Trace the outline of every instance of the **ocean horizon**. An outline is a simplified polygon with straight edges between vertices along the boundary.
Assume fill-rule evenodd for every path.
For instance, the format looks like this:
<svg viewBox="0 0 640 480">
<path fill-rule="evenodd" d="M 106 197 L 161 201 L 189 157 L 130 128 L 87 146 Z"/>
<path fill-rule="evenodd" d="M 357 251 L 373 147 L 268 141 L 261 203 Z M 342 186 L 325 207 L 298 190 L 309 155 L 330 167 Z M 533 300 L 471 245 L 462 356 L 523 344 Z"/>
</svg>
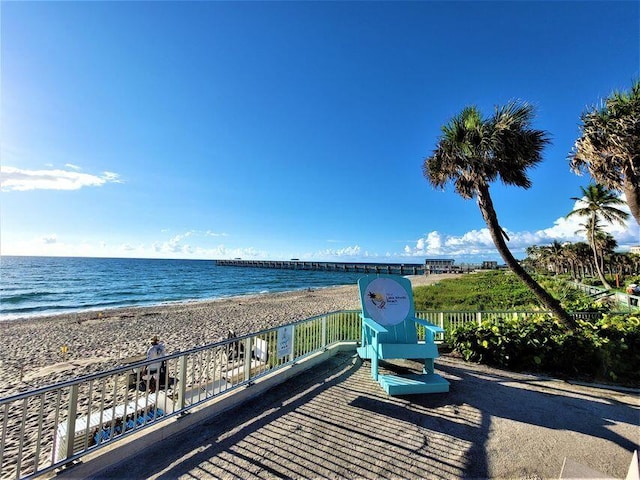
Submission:
<svg viewBox="0 0 640 480">
<path fill-rule="evenodd" d="M 210 300 L 238 296 L 270 293 L 355 284 L 362 273 L 268 269 L 262 268 L 217 266 L 214 260 L 147 259 L 75 257 L 0 256 L 0 321 L 18 320 L 36 317 L 120 308 L 149 306 L 163 304 Z"/>
</svg>

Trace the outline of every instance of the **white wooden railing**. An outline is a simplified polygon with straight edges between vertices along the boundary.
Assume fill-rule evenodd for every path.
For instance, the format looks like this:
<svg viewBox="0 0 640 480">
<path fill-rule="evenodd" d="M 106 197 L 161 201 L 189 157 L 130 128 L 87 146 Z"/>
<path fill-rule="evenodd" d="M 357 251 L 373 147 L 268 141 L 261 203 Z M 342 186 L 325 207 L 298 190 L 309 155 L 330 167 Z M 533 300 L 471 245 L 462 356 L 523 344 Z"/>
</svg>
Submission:
<svg viewBox="0 0 640 480">
<path fill-rule="evenodd" d="M 640 309 L 640 295 L 635 295 L 617 291 L 607 290 L 601 287 L 586 285 L 576 282 L 569 282 L 570 286 L 576 289 L 593 296 L 612 296 L 620 307 L 624 307 L 628 310 L 631 311 Z"/>
<path fill-rule="evenodd" d="M 36 477 L 75 461 L 88 454 L 175 416 L 184 414 L 194 407 L 247 384 L 336 344 L 359 341 L 361 333 L 359 311 L 332 312 L 291 324 L 167 355 L 159 387 L 152 392 L 148 389 L 140 389 L 144 368 L 155 361 L 143 361 L 0 399 L 0 479 L 20 479 Z M 527 318 L 545 312 L 417 312 L 417 316 L 449 330 L 469 322 L 479 323 L 507 318 Z"/>
</svg>

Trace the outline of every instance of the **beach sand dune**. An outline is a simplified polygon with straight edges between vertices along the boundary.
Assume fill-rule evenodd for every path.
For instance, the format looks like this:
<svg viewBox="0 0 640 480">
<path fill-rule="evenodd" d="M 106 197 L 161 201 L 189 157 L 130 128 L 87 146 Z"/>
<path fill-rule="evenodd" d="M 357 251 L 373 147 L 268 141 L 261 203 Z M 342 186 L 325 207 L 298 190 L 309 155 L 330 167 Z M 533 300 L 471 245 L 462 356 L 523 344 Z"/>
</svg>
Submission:
<svg viewBox="0 0 640 480">
<path fill-rule="evenodd" d="M 225 337 L 230 329 L 238 335 L 255 332 L 337 310 L 359 309 L 357 285 L 335 287 L 259 295 L 243 296 L 208 301 L 86 312 L 4 322 L 0 322 L 0 337 L 3 347 L 0 351 L 0 370 L 4 376 L 0 386 L 0 398 L 83 375 L 106 370 L 120 365 L 124 358 L 145 354 L 151 336 L 158 335 L 167 347 L 168 354 L 216 342 Z M 456 275 L 442 274 L 426 276 L 409 276 L 414 286 L 431 284 Z"/>
</svg>

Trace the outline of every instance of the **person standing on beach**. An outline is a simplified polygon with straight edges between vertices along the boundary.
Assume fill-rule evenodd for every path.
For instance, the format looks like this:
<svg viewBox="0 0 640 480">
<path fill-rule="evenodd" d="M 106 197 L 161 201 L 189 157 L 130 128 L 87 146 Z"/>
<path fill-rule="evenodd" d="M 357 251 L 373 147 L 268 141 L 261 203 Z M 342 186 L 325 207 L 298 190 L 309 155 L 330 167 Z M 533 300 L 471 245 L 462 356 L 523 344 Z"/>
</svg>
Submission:
<svg viewBox="0 0 640 480">
<path fill-rule="evenodd" d="M 147 352 L 147 360 L 155 360 L 165 356 L 165 347 L 163 343 L 159 341 L 158 336 L 154 335 L 151 340 L 151 345 Z M 162 366 L 162 362 L 151 363 L 148 367 L 149 383 L 149 390 L 153 393 L 159 383 L 159 373 Z"/>
</svg>

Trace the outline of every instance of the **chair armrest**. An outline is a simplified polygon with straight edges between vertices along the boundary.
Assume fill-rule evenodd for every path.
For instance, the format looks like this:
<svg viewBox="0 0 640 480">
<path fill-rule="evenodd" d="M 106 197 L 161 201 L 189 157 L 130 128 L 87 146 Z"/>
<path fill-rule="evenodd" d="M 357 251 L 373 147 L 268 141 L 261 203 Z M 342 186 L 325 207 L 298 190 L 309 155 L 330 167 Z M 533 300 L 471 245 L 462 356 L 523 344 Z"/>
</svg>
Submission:
<svg viewBox="0 0 640 480">
<path fill-rule="evenodd" d="M 379 334 L 386 333 L 389 331 L 388 330 L 377 323 L 372 319 L 368 317 L 365 317 L 361 315 L 363 323 L 363 326 L 373 331 L 376 335 Z"/>
<path fill-rule="evenodd" d="M 435 334 L 436 333 L 441 333 L 446 331 L 443 328 L 436 325 L 428 321 L 414 317 L 413 319 L 415 323 L 416 323 L 422 326 L 431 332 Z"/>
</svg>

